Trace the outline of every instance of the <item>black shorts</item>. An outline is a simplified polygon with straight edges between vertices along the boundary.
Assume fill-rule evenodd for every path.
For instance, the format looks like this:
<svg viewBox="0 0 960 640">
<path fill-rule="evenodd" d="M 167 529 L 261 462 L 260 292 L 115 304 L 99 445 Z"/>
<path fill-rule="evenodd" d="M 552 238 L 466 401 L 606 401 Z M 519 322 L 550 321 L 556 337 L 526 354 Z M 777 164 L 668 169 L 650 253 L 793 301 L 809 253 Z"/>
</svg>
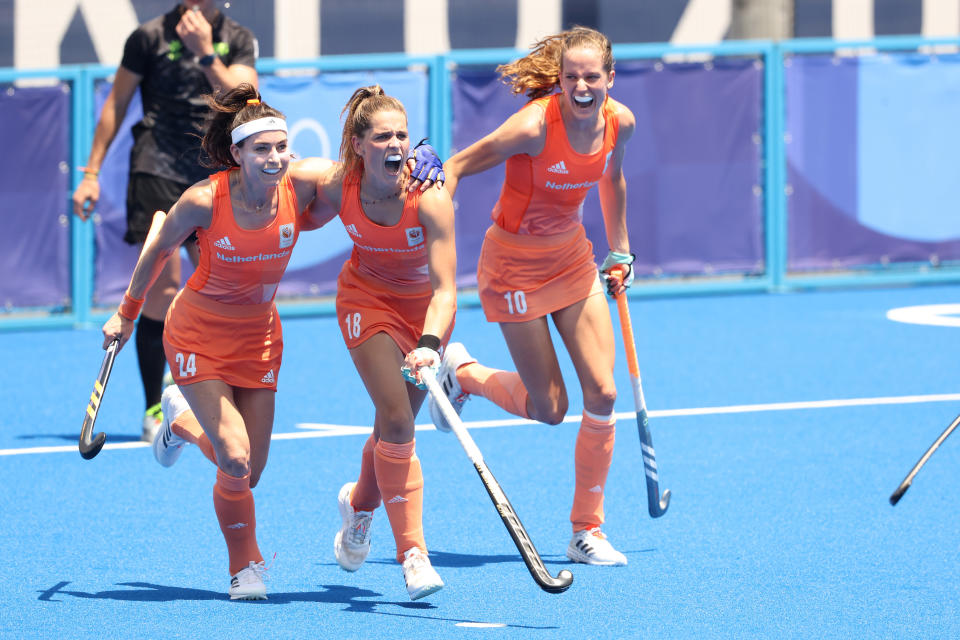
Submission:
<svg viewBox="0 0 960 640">
<path fill-rule="evenodd" d="M 127 229 L 123 239 L 129 244 L 142 244 L 145 240 L 152 222 L 154 213 L 158 210 L 168 212 L 173 205 L 190 185 L 143 173 L 134 173 L 129 176 L 126 205 L 127 217 Z M 187 238 L 187 242 L 196 242 L 196 233 Z"/>
</svg>

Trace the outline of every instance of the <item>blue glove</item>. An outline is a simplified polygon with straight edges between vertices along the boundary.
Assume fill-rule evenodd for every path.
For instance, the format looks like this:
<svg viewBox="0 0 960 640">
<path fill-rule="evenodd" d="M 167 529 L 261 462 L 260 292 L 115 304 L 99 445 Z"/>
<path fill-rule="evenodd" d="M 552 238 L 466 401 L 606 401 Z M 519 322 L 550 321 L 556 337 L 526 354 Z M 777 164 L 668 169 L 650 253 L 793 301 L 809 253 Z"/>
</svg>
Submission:
<svg viewBox="0 0 960 640">
<path fill-rule="evenodd" d="M 431 181 L 442 184 L 445 180 L 445 175 L 443 171 L 443 166 L 434 148 L 427 142 L 427 138 L 423 138 L 409 153 L 408 158 L 413 158 L 415 161 L 415 166 L 411 173 L 411 178 L 422 182 Z"/>
<path fill-rule="evenodd" d="M 636 255 L 620 253 L 615 251 L 610 251 L 600 267 L 600 271 L 606 281 L 607 289 L 608 294 L 612 297 L 616 297 L 619 284 L 622 284 L 625 290 L 632 284 L 634 277 L 632 266 Z M 625 267 L 625 273 L 622 273 L 622 277 L 612 277 L 611 271 L 616 265 L 621 265 Z"/>
<path fill-rule="evenodd" d="M 405 380 L 420 389 L 427 389 L 426 384 L 423 382 L 419 373 L 420 369 L 425 368 L 431 369 L 436 377 L 441 360 L 439 353 L 433 349 L 426 347 L 418 347 L 412 351 L 406 356 L 404 365 L 401 368 L 401 372 Z"/>
</svg>

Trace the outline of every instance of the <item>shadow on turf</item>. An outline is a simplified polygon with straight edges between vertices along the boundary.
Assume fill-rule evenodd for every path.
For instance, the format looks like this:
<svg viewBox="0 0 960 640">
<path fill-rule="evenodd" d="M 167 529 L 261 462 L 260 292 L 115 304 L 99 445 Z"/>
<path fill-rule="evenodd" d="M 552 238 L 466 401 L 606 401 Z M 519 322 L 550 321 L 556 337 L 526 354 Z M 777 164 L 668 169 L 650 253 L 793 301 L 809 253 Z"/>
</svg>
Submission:
<svg viewBox="0 0 960 640">
<path fill-rule="evenodd" d="M 375 600 L 358 600 L 358 598 L 373 598 L 383 596 L 378 592 L 341 585 L 320 585 L 325 590 L 319 592 L 269 593 L 266 601 L 237 601 L 237 605 L 251 605 L 286 604 L 294 602 L 307 602 L 341 604 L 348 605 L 343 611 L 416 618 L 425 618 L 462 623 L 476 622 L 471 620 L 443 618 L 405 613 L 377 611 L 379 605 L 390 605 L 417 611 L 433 611 L 439 608 L 427 602 L 419 602 Z M 69 581 L 61 581 L 49 589 L 40 592 L 38 600 L 49 602 L 64 602 L 54 596 L 70 596 L 83 599 L 97 599 L 138 602 L 213 601 L 230 602 L 225 592 L 159 585 L 143 582 L 128 582 L 116 584 L 127 589 L 101 591 L 94 593 L 66 590 Z M 558 627 L 506 624 L 505 627 L 531 629 L 557 629 Z"/>
<path fill-rule="evenodd" d="M 138 602 L 213 601 L 230 601 L 225 591 L 215 591 L 162 585 L 144 582 L 132 582 L 116 583 L 120 587 L 129 587 L 124 589 L 99 591 L 94 593 L 64 589 L 70 581 L 61 581 L 49 589 L 41 592 L 38 601 L 63 602 L 55 596 L 70 596 L 83 599 L 97 599 Z M 237 602 L 240 604 L 287 604 L 293 602 L 311 602 L 341 604 L 349 605 L 347 611 L 373 612 L 377 605 L 390 605 L 419 610 L 436 609 L 434 605 L 425 602 L 358 600 L 358 598 L 370 598 L 383 597 L 380 593 L 354 587 L 339 585 L 321 585 L 324 591 L 280 593 L 269 593 L 266 601 Z"/>
<path fill-rule="evenodd" d="M 34 440 L 43 439 L 62 440 L 70 442 L 74 442 L 78 441 L 79 431 L 75 433 L 65 434 L 28 434 L 16 436 L 20 440 Z M 140 435 L 120 435 L 108 434 L 108 441 L 112 443 L 127 442 L 137 442 L 141 440 Z"/>
</svg>

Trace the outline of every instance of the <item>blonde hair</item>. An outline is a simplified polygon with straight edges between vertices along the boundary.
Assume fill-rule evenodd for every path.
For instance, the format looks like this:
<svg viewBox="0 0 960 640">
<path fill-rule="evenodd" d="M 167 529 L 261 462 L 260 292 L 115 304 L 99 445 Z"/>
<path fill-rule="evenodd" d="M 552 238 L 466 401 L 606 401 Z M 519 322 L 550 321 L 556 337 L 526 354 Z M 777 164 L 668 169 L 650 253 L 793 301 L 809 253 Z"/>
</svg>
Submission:
<svg viewBox="0 0 960 640">
<path fill-rule="evenodd" d="M 511 85 L 513 95 L 524 93 L 532 100 L 551 94 L 558 85 L 563 54 L 570 50 L 585 47 L 592 47 L 600 52 L 604 69 L 608 74 L 614 69 L 614 62 L 611 43 L 605 35 L 593 29 L 575 25 L 569 30 L 543 38 L 534 44 L 531 52 L 526 56 L 510 63 L 498 66 L 496 70 L 505 84 Z"/>
<path fill-rule="evenodd" d="M 345 173 L 350 173 L 361 165 L 362 160 L 353 148 L 352 141 L 353 136 L 361 137 L 370 129 L 373 115 L 382 111 L 396 111 L 403 114 L 406 119 L 406 112 L 401 102 L 397 99 L 386 94 L 379 84 L 357 89 L 353 94 L 341 112 L 341 116 L 347 114 L 343 129 L 340 151 L 341 170 Z"/>
</svg>

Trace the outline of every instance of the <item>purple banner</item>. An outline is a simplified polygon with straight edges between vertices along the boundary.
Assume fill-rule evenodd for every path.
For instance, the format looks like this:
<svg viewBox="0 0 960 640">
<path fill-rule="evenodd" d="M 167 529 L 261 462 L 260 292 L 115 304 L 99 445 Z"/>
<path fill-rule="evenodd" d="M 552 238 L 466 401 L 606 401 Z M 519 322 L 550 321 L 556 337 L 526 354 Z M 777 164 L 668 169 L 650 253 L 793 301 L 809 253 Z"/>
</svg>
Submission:
<svg viewBox="0 0 960 640">
<path fill-rule="evenodd" d="M 612 96 L 632 110 L 638 123 L 627 149 L 623 170 L 628 184 L 628 227 L 632 247 L 638 256 L 635 265 L 637 275 L 657 276 L 731 273 L 756 274 L 764 271 L 762 179 L 762 66 L 753 59 L 721 59 L 705 63 L 666 64 L 659 61 L 618 62 Z M 527 101 L 513 96 L 490 69 L 459 69 L 453 87 L 453 151 L 486 135 Z M 502 186 L 503 166 L 463 180 L 456 193 L 459 285 L 474 287 L 476 266 L 484 231 L 490 223 L 490 213 Z M 600 260 L 608 250 L 596 189 L 591 191 L 584 205 L 584 225 Z"/>
<path fill-rule="evenodd" d="M 6 309 L 37 307 L 64 307 L 70 305 L 70 232 L 68 212 L 69 186 L 69 156 L 70 93 L 67 84 L 53 87 L 33 88 L 6 87 L 0 94 L 0 137 L 7 151 L 0 159 L 0 187 L 4 200 L 3 214 L 0 218 L 0 289 L 0 301 Z"/>
<path fill-rule="evenodd" d="M 953 56 L 928 57 L 909 54 L 882 55 L 863 58 L 838 58 L 821 54 L 788 57 L 786 72 L 786 119 L 788 202 L 788 272 L 798 272 L 917 262 L 933 263 L 960 259 L 960 224 L 953 211 L 957 181 L 955 154 L 960 138 L 955 125 L 955 104 L 960 95 L 960 58 Z"/>
</svg>

